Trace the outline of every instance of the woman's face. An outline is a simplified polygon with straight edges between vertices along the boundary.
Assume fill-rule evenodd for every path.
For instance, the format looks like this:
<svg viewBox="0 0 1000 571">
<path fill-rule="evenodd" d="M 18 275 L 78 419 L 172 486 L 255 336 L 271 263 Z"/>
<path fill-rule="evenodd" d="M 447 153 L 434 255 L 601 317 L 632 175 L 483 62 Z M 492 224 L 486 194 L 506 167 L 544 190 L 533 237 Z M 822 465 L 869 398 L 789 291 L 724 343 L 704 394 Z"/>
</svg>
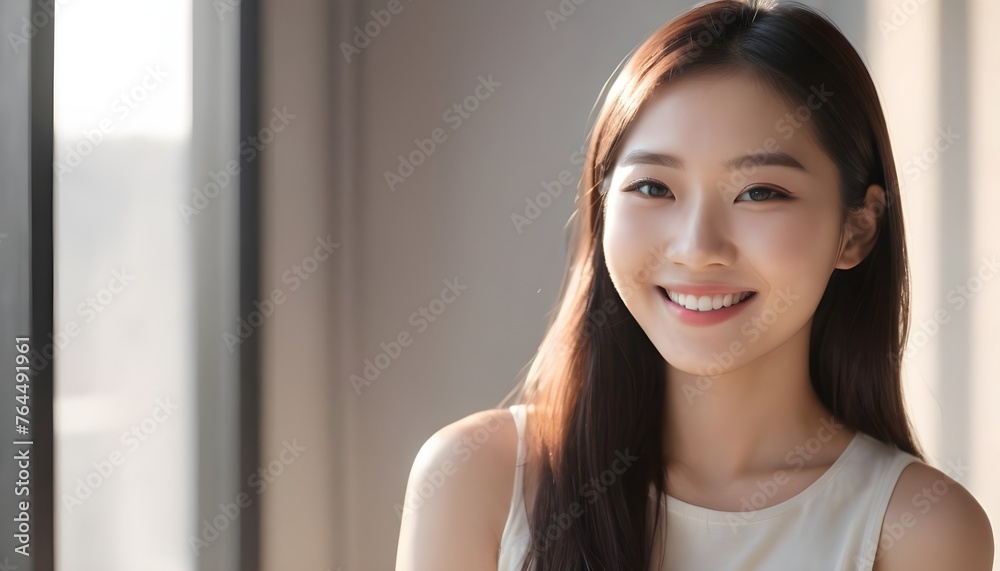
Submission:
<svg viewBox="0 0 1000 571">
<path fill-rule="evenodd" d="M 795 109 L 743 71 L 733 76 L 686 76 L 655 93 L 626 132 L 607 192 L 603 244 L 610 275 L 626 306 L 670 365 L 694 375 L 717 375 L 739 367 L 775 349 L 811 323 L 811 319 L 840 256 L 842 237 L 841 203 L 837 167 L 812 136 L 811 113 L 835 95 L 816 85 L 809 102 Z M 730 307 L 715 308 L 739 299 L 740 292 L 756 292 Z"/>
</svg>

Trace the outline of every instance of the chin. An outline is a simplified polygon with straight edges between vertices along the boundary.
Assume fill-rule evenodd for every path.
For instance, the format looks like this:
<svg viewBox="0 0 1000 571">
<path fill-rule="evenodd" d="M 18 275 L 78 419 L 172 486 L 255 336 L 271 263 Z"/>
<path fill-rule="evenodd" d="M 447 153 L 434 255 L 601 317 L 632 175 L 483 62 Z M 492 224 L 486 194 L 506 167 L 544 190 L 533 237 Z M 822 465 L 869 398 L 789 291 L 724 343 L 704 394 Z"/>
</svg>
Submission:
<svg viewBox="0 0 1000 571">
<path fill-rule="evenodd" d="M 690 338 L 679 340 L 666 336 L 651 339 L 660 354 L 671 367 L 695 376 L 716 376 L 732 370 L 736 367 L 745 364 L 748 354 L 747 345 L 738 339 L 726 340 L 718 336 L 694 339 Z"/>
</svg>

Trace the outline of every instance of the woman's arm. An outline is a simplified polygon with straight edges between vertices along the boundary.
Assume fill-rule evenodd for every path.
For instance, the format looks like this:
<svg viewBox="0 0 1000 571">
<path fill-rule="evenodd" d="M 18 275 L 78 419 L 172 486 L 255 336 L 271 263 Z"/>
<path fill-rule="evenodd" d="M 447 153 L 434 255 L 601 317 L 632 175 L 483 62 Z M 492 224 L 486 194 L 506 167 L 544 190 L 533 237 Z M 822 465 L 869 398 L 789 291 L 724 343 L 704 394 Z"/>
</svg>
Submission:
<svg viewBox="0 0 1000 571">
<path fill-rule="evenodd" d="M 965 488 L 939 470 L 921 462 L 914 462 L 902 471 L 887 508 L 873 571 L 935 571 L 952 569 L 966 571 L 993 571 L 994 541 L 990 522 L 983 508 Z"/>
<path fill-rule="evenodd" d="M 510 412 L 504 409 L 477 412 L 442 428 L 424 443 L 413 462 L 406 489 L 395 571 L 496 571 L 499 542 L 510 505 L 516 456 L 517 434 Z"/>
</svg>

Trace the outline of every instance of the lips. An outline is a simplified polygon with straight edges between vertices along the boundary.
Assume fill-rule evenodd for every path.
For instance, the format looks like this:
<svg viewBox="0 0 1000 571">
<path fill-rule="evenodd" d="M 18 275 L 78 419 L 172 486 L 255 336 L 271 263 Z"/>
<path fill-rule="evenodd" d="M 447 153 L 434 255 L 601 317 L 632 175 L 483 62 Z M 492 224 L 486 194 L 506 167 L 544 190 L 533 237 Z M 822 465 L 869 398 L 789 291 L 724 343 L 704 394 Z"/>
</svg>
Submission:
<svg viewBox="0 0 1000 571">
<path fill-rule="evenodd" d="M 658 286 L 662 295 L 678 305 L 692 311 L 708 312 L 736 305 L 755 295 L 754 291 L 746 291 L 722 293 L 717 293 L 713 295 L 698 295 L 671 290 Z"/>
</svg>

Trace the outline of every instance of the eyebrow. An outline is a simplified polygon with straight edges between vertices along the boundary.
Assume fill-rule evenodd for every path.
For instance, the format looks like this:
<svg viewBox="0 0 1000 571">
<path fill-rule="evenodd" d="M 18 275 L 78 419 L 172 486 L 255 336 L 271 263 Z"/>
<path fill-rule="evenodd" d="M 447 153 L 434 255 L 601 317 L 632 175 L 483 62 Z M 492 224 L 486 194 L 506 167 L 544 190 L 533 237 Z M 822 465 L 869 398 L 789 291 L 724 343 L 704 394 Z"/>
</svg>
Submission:
<svg viewBox="0 0 1000 571">
<path fill-rule="evenodd" d="M 743 155 L 726 161 L 724 165 L 729 171 L 746 165 L 765 166 L 783 166 L 798 169 L 804 171 L 808 170 L 801 163 L 789 154 L 782 152 L 769 153 L 763 152 Z M 619 164 L 620 167 L 642 164 L 650 164 L 683 170 L 683 161 L 675 156 L 638 150 L 630 152 Z"/>
</svg>

